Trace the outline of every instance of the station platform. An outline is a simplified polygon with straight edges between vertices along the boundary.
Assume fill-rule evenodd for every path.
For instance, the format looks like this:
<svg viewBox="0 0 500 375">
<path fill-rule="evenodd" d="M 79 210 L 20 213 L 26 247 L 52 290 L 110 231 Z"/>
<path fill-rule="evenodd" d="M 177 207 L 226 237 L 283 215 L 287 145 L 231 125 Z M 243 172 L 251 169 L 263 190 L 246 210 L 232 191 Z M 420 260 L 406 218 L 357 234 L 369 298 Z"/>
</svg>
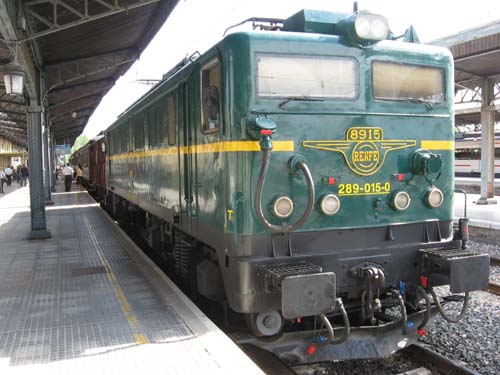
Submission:
<svg viewBox="0 0 500 375">
<path fill-rule="evenodd" d="M 53 194 L 54 205 L 46 208 L 47 225 L 52 234 L 51 240 L 27 241 L 30 226 L 29 189 L 9 187 L 0 197 L 0 374 L 159 374 L 264 374 L 261 370 L 164 275 L 108 217 L 85 191 L 59 192 Z"/>
<path fill-rule="evenodd" d="M 469 226 L 480 228 L 495 230 L 500 230 L 500 196 L 495 196 L 497 204 L 478 205 L 477 202 L 480 198 L 480 194 L 467 194 L 467 217 L 469 217 Z M 463 217 L 464 213 L 465 200 L 463 194 L 459 194 L 455 193 L 455 218 Z"/>
</svg>

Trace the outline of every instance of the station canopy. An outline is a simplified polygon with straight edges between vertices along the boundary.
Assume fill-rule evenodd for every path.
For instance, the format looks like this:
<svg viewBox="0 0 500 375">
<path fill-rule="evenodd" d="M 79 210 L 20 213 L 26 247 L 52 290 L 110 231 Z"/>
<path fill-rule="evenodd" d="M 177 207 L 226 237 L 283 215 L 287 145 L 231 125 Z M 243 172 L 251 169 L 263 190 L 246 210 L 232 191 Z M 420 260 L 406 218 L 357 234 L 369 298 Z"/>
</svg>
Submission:
<svg viewBox="0 0 500 375">
<path fill-rule="evenodd" d="M 25 84 L 39 89 L 44 100 L 46 119 L 51 127 L 56 143 L 72 144 L 77 136 L 82 132 L 96 107 L 118 78 L 127 71 L 170 15 L 178 0 L 5 0 L 0 3 L 0 29 L 3 37 L 0 41 L 0 66 L 17 59 L 34 78 L 36 69 L 43 73 L 39 82 L 29 82 Z M 0 88 L 0 135 L 26 147 L 26 102 L 24 97 L 7 95 L 3 84 Z"/>
<path fill-rule="evenodd" d="M 430 44 L 442 46 L 449 48 L 453 55 L 455 64 L 455 88 L 457 91 L 463 89 L 470 90 L 473 97 L 476 92 L 476 99 L 480 101 L 480 94 L 482 83 L 485 78 L 490 79 L 495 85 L 496 100 L 498 96 L 500 85 L 500 21 L 496 21 L 485 25 L 464 31 L 459 33 L 433 41 Z M 464 124 L 476 124 L 481 123 L 481 110 L 479 107 L 472 109 L 456 109 L 456 121 L 457 125 Z M 495 122 L 500 122 L 500 117 L 499 108 L 495 108 Z"/>
</svg>

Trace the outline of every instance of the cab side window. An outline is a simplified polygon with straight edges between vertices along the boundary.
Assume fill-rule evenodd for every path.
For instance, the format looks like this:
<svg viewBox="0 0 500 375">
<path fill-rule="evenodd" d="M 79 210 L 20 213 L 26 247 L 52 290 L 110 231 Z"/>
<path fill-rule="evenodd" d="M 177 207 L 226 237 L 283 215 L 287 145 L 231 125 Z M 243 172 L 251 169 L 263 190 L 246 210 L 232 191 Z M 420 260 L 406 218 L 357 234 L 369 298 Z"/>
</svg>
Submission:
<svg viewBox="0 0 500 375">
<path fill-rule="evenodd" d="M 221 85 L 220 80 L 220 64 L 218 60 L 213 60 L 203 67 L 201 73 L 201 87 L 202 119 L 202 131 L 205 133 L 216 132 L 220 127 L 221 118 L 220 109 L 220 89 Z"/>
</svg>

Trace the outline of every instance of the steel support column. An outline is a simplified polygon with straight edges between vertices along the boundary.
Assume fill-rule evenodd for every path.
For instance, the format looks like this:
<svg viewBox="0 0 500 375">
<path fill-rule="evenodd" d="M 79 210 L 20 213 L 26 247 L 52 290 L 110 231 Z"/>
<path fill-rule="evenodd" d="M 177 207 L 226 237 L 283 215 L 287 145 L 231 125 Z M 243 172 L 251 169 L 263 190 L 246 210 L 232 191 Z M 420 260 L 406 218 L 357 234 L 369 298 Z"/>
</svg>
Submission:
<svg viewBox="0 0 500 375">
<path fill-rule="evenodd" d="M 46 198 L 45 205 L 52 205 L 55 203 L 51 199 L 51 171 L 49 155 L 49 128 L 45 125 L 43 128 L 44 137 L 43 140 L 44 165 L 45 175 L 44 187 L 45 193 L 45 200 Z"/>
<path fill-rule="evenodd" d="M 30 173 L 29 178 L 31 213 L 31 231 L 29 235 L 29 239 L 46 239 L 51 237 L 51 233 L 47 229 L 46 225 L 45 208 L 43 185 L 42 141 L 42 130 L 41 126 L 42 106 L 27 106 L 27 113 L 28 143 L 29 158 L 30 166 L 29 164 Z"/>
<path fill-rule="evenodd" d="M 48 128 L 50 129 L 50 136 L 49 138 L 50 146 L 49 150 L 50 156 L 51 178 L 51 192 L 56 192 L 55 183 L 56 185 L 56 162 L 55 155 L 54 138 L 52 132 L 52 128 Z"/>
<path fill-rule="evenodd" d="M 478 204 L 495 204 L 497 203 L 494 197 L 494 164 L 495 160 L 494 145 L 495 134 L 494 133 L 494 107 L 493 103 L 494 97 L 494 83 L 492 80 L 485 78 L 482 83 L 481 132 L 481 196 L 477 203 Z"/>
</svg>

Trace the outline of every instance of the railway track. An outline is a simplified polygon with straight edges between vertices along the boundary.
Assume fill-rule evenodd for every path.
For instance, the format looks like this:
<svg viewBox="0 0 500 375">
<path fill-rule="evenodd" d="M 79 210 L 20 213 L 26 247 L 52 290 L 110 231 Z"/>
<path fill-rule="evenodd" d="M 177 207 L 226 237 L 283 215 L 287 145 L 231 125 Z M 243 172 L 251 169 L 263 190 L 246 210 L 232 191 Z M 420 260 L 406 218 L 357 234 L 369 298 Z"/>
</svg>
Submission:
<svg viewBox="0 0 500 375">
<path fill-rule="evenodd" d="M 488 287 L 487 291 L 498 296 L 500 296 L 500 284 L 490 282 L 488 286 Z M 490 257 L 490 266 L 493 267 L 500 267 L 500 258 L 492 257 Z"/>
<path fill-rule="evenodd" d="M 427 366 L 431 366 L 441 373 L 448 375 L 481 375 L 474 370 L 468 368 L 460 363 L 454 361 L 424 346 L 418 344 L 416 345 L 412 345 L 404 349 L 402 351 L 414 361 Z M 430 370 L 423 368 L 412 370 L 416 372 L 407 372 L 402 374 L 424 374 Z"/>
<path fill-rule="evenodd" d="M 418 368 L 400 373 L 397 375 L 429 375 L 438 373 L 445 375 L 480 375 L 479 373 L 432 350 L 419 344 L 416 344 L 402 350 L 401 353 L 405 355 L 411 362 L 423 366 Z M 266 375 L 297 375 L 294 369 L 288 366 L 273 354 L 255 346 L 250 344 L 240 344 L 240 348 L 259 366 Z M 311 367 L 312 374 L 315 370 Z M 300 366 L 302 369 L 307 366 Z"/>
</svg>

